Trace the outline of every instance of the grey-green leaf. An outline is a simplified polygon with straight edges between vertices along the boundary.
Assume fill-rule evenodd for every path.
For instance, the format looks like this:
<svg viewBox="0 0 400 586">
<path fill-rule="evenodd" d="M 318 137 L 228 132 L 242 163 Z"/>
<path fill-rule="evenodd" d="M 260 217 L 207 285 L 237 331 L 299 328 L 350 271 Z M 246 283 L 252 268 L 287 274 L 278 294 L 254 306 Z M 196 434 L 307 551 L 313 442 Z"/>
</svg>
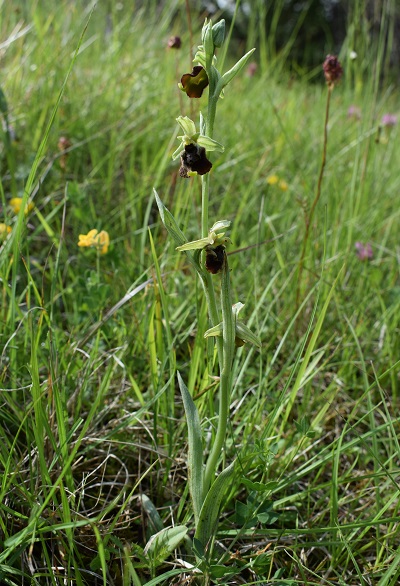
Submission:
<svg viewBox="0 0 400 586">
<path fill-rule="evenodd" d="M 254 52 L 256 48 L 253 48 L 240 59 L 232 68 L 222 75 L 221 79 L 219 80 L 217 88 L 216 93 L 220 93 L 222 90 L 245 66 Z"/>
<path fill-rule="evenodd" d="M 197 409 L 191 396 L 179 372 L 177 373 L 179 386 L 183 401 L 188 429 L 188 475 L 189 489 L 191 494 L 195 520 L 195 524 L 197 525 L 201 508 L 203 503 L 203 446 L 200 420 Z"/>
<path fill-rule="evenodd" d="M 141 501 L 143 508 L 148 516 L 151 526 L 152 533 L 155 533 L 163 529 L 164 527 L 162 520 L 155 506 L 146 494 L 141 494 Z"/>
<path fill-rule="evenodd" d="M 181 525 L 163 529 L 151 537 L 144 550 L 144 554 L 149 558 L 150 565 L 155 568 L 163 563 L 164 561 L 173 551 L 185 537 L 188 530 L 186 526 Z"/>
<path fill-rule="evenodd" d="M 197 539 L 206 547 L 215 531 L 221 503 L 226 493 L 234 474 L 234 462 L 224 470 L 223 470 L 215 480 L 208 492 L 201 510 L 198 524 L 196 529 L 195 538 Z"/>
<path fill-rule="evenodd" d="M 187 241 L 186 237 L 180 229 L 174 217 L 164 205 L 158 195 L 158 194 L 154 188 L 153 190 L 160 215 L 163 223 L 168 232 L 178 246 L 184 245 Z"/>
</svg>

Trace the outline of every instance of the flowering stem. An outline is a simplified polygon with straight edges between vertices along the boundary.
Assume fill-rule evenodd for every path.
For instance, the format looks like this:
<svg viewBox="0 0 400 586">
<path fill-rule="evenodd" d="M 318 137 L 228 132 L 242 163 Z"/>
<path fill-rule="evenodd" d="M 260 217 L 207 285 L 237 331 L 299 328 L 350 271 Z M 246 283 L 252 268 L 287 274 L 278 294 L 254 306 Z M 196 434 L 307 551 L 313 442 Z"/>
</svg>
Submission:
<svg viewBox="0 0 400 586">
<path fill-rule="evenodd" d="M 202 221 L 202 238 L 206 238 L 208 234 L 209 226 L 209 173 L 202 176 L 202 217 L 201 215 Z"/>
<path fill-rule="evenodd" d="M 304 265 L 304 260 L 313 217 L 316 207 L 321 195 L 322 187 L 322 183 L 326 162 L 328 135 L 328 127 L 330 103 L 331 96 L 334 85 L 332 84 L 328 84 L 328 89 L 325 113 L 324 133 L 323 144 L 323 149 L 321 165 L 318 180 L 316 194 L 309 212 L 305 217 L 305 230 L 302 247 L 301 255 L 299 263 L 299 270 L 297 286 L 296 301 L 296 306 L 299 307 L 299 302 L 302 276 Z"/>
<path fill-rule="evenodd" d="M 219 405 L 217 429 L 213 445 L 206 464 L 203 491 L 204 499 L 213 481 L 219 458 L 225 441 L 229 410 L 229 403 L 231 384 L 231 374 L 235 337 L 235 327 L 232 306 L 229 271 L 227 259 L 225 254 L 221 283 L 221 305 L 223 321 L 223 337 L 216 337 L 216 341 L 220 370 Z M 207 272 L 203 282 L 211 325 L 216 326 L 220 321 L 217 307 L 214 287 L 211 275 Z M 202 176 L 202 238 L 207 237 L 209 228 L 209 206 L 210 176 L 207 174 Z M 215 85 L 210 78 L 209 96 L 205 132 L 212 139 L 218 98 L 215 94 Z"/>
</svg>

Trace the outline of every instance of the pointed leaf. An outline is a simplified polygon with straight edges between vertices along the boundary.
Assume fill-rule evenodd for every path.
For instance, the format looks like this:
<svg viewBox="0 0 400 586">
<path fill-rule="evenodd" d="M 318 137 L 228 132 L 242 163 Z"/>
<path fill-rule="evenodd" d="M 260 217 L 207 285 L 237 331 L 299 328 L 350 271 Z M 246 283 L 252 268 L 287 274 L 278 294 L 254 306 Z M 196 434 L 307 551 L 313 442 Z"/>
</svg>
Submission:
<svg viewBox="0 0 400 586">
<path fill-rule="evenodd" d="M 149 558 L 151 566 L 155 568 L 163 563 L 166 558 L 173 552 L 186 535 L 188 530 L 186 526 L 181 525 L 175 527 L 165 528 L 160 531 L 151 537 L 144 550 L 144 554 Z"/>
<path fill-rule="evenodd" d="M 186 237 L 180 229 L 174 217 L 164 205 L 158 195 L 155 189 L 153 189 L 157 204 L 163 224 L 174 241 L 178 246 L 185 244 L 187 241 Z"/>
<path fill-rule="evenodd" d="M 219 513 L 221 503 L 231 482 L 234 472 L 234 462 L 224 470 L 223 470 L 215 480 L 208 492 L 201 510 L 198 524 L 196 529 L 195 538 L 197 539 L 206 547 L 211 538 L 214 534 Z"/>
<path fill-rule="evenodd" d="M 163 529 L 164 527 L 162 520 L 155 506 L 146 494 L 141 494 L 141 501 L 143 508 L 148 516 L 150 521 L 152 533 L 155 533 Z"/>
<path fill-rule="evenodd" d="M 188 459 L 188 476 L 189 488 L 192 499 L 193 508 L 195 517 L 195 524 L 197 525 L 201 508 L 203 503 L 203 445 L 200 421 L 197 409 L 191 396 L 179 372 L 177 374 L 179 386 L 183 401 L 188 429 L 188 444 L 189 448 Z"/>
<path fill-rule="evenodd" d="M 216 88 L 216 93 L 221 91 L 245 66 L 256 49 L 254 48 L 247 53 L 228 71 L 224 74 L 222 76 L 218 83 L 217 90 Z"/>
</svg>

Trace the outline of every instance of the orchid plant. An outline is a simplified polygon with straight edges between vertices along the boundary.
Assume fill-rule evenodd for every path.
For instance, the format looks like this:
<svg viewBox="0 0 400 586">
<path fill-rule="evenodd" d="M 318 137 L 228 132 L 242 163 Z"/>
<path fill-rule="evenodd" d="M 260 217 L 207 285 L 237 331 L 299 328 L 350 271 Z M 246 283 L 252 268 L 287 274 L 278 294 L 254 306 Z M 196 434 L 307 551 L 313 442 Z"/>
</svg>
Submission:
<svg viewBox="0 0 400 586">
<path fill-rule="evenodd" d="M 202 42 L 195 55 L 193 73 L 183 75 L 179 87 L 191 98 L 199 98 L 208 86 L 207 109 L 205 115 L 200 114 L 199 127 L 188 117 L 178 116 L 177 121 L 183 133 L 178 138 L 180 144 L 172 157 L 181 161 L 180 176 L 189 179 L 196 175 L 201 175 L 201 198 L 202 202 L 201 235 L 199 239 L 189 242 L 170 211 L 164 205 L 155 191 L 155 197 L 164 226 L 175 243 L 177 251 L 184 253 L 200 279 L 206 299 L 210 326 L 204 335 L 215 340 L 217 350 L 219 374 L 219 392 L 217 400 L 218 419 L 210 450 L 206 453 L 203 448 L 203 435 L 199 413 L 184 381 L 178 372 L 178 381 L 185 411 L 188 429 L 188 479 L 194 518 L 195 532 L 193 547 L 197 561 L 197 571 L 201 571 L 206 583 L 220 506 L 225 493 L 235 471 L 234 461 L 218 473 L 226 437 L 232 382 L 232 366 L 236 347 L 248 342 L 260 346 L 260 342 L 245 324 L 238 320 L 238 313 L 243 307 L 242 303 L 232 303 L 229 268 L 226 247 L 231 242 L 226 233 L 232 223 L 227 220 L 216 220 L 210 228 L 209 215 L 209 199 L 211 162 L 208 158 L 209 153 L 215 151 L 223 152 L 225 147 L 213 138 L 217 106 L 223 90 L 247 63 L 255 49 L 249 51 L 228 71 L 223 74 L 218 70 L 215 49 L 222 45 L 225 35 L 225 23 L 223 19 L 214 25 L 206 20 L 202 30 Z M 214 286 L 214 279 L 220 279 L 220 299 L 218 301 Z M 182 536 L 186 533 L 182 526 Z"/>
</svg>

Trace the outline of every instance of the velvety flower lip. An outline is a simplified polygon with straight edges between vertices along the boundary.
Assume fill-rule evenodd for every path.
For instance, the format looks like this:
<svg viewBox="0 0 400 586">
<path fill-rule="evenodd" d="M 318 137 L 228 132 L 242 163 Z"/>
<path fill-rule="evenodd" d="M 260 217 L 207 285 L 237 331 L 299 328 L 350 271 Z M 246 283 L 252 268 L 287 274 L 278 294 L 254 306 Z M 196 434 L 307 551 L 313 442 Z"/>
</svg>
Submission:
<svg viewBox="0 0 400 586">
<path fill-rule="evenodd" d="M 222 271 L 225 263 L 226 256 L 225 249 L 225 245 L 219 245 L 214 248 L 210 245 L 205 248 L 206 254 L 205 263 L 205 267 L 208 272 L 212 274 L 217 274 Z"/>
<path fill-rule="evenodd" d="M 187 144 L 179 157 L 181 157 L 181 166 L 179 172 L 181 177 L 188 178 L 192 174 L 204 175 L 210 171 L 212 167 L 212 163 L 207 158 L 206 153 L 206 149 L 197 144 Z"/>
<path fill-rule="evenodd" d="M 342 67 L 339 60 L 338 60 L 337 56 L 333 55 L 327 55 L 327 56 L 323 64 L 323 69 L 325 78 L 328 85 L 332 85 L 336 82 L 342 77 L 343 71 Z"/>
<path fill-rule="evenodd" d="M 204 89 L 208 86 L 209 82 L 207 74 L 205 70 L 201 65 L 198 65 L 193 67 L 192 73 L 187 73 L 182 76 L 181 81 L 180 88 L 186 93 L 188 97 L 193 98 L 200 98 L 202 95 Z"/>
</svg>

